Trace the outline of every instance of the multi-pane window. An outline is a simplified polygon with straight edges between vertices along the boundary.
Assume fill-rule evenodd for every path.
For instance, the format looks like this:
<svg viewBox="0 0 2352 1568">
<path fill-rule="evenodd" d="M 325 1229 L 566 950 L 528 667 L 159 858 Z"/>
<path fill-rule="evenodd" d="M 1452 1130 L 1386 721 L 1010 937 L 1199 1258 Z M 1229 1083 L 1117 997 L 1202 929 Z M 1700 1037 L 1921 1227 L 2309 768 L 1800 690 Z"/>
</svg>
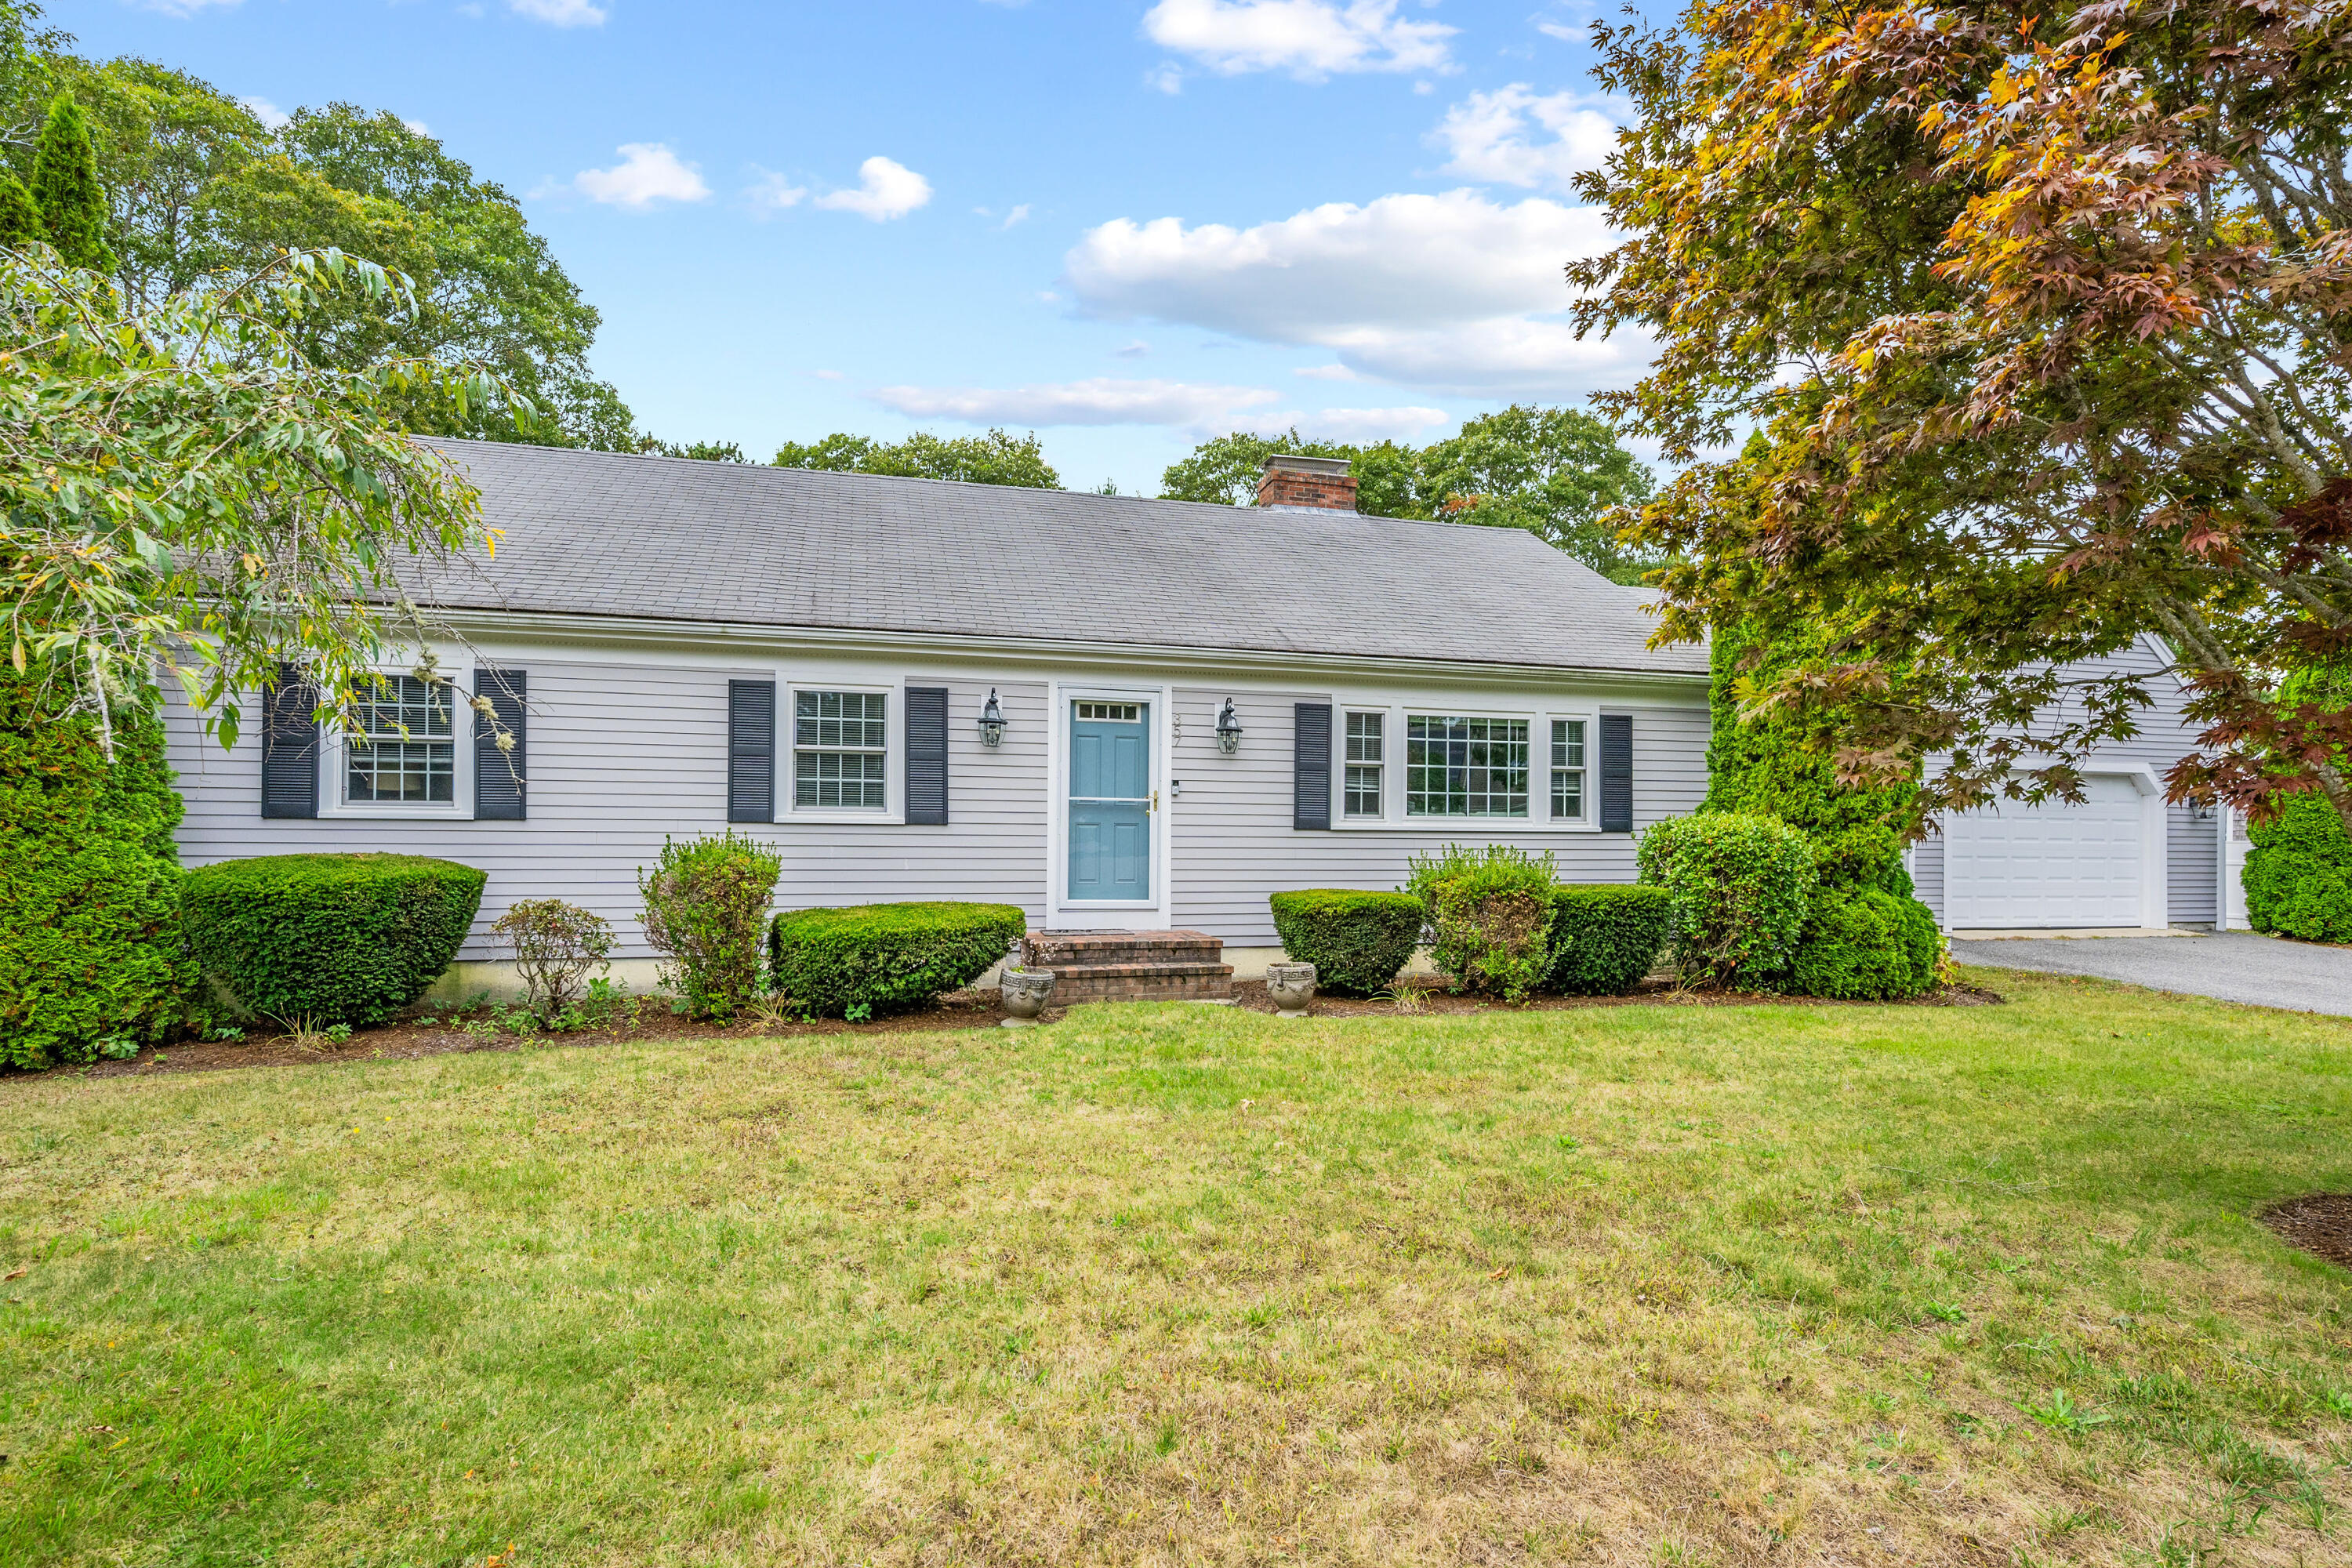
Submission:
<svg viewBox="0 0 2352 1568">
<path fill-rule="evenodd" d="M 1409 816 L 1528 816 L 1529 785 L 1529 722 L 1523 719 L 1409 715 L 1407 721 L 1407 813 Z"/>
<path fill-rule="evenodd" d="M 455 698 L 448 684 L 429 682 L 414 675 L 380 676 L 362 690 L 345 737 L 347 801 L 355 804 L 446 804 L 454 802 L 455 763 Z"/>
<path fill-rule="evenodd" d="M 1551 726 L 1551 816 L 1559 820 L 1582 821 L 1586 814 L 1587 788 L 1585 720 L 1553 720 Z"/>
<path fill-rule="evenodd" d="M 880 810 L 886 807 L 886 766 L 887 695 L 879 693 L 802 690 L 795 693 L 793 765 L 796 805 Z"/>
<path fill-rule="evenodd" d="M 1344 814 L 1351 817 L 1380 817 L 1382 814 L 1384 763 L 1384 715 L 1377 712 L 1349 712 L 1345 721 Z"/>
</svg>

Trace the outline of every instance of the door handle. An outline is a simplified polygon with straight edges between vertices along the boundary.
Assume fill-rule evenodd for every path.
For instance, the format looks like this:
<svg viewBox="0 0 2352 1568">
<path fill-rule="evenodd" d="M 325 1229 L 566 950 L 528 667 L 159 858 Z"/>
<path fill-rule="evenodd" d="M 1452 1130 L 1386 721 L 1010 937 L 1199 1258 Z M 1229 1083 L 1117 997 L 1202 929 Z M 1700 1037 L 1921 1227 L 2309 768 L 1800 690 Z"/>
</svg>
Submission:
<svg viewBox="0 0 2352 1568">
<path fill-rule="evenodd" d="M 1156 813 L 1159 809 L 1159 793 L 1156 788 L 1151 792 L 1148 810 L 1152 813 Z"/>
</svg>

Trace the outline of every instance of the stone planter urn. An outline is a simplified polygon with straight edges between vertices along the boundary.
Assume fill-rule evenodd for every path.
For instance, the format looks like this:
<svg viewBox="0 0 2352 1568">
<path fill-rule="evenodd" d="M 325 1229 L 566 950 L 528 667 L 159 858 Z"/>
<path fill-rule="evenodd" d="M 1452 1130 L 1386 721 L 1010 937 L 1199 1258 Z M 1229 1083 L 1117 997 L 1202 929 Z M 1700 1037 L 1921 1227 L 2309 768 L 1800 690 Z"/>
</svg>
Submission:
<svg viewBox="0 0 2352 1568">
<path fill-rule="evenodd" d="M 1052 971 L 1029 972 L 1008 967 L 1002 974 L 1000 983 L 1002 1005 L 1007 1016 L 1002 1022 L 1007 1027 L 1029 1026 L 1036 1021 L 1048 1004 L 1055 978 Z"/>
<path fill-rule="evenodd" d="M 1317 972 L 1313 963 L 1280 963 L 1267 965 L 1266 977 L 1269 996 L 1276 1005 L 1280 1017 L 1302 1017 L 1307 1016 L 1307 1008 L 1317 992 Z"/>
</svg>

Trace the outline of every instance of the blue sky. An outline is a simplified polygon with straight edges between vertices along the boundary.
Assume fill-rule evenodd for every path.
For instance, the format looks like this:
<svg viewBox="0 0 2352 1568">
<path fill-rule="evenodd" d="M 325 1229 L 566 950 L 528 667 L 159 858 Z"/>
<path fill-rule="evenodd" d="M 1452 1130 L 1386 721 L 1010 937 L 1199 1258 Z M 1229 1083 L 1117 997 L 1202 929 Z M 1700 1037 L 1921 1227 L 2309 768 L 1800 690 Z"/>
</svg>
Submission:
<svg viewBox="0 0 2352 1568">
<path fill-rule="evenodd" d="M 278 110 L 338 100 L 398 111 L 513 193 L 605 320 L 593 360 L 654 434 L 736 441 L 754 457 L 833 431 L 1036 429 L 1066 482 L 1152 491 L 1162 468 L 1208 433 L 1297 423 L 1313 434 L 1426 441 L 1511 400 L 1569 402 L 1639 373 L 1642 344 L 1570 341 L 1560 264 L 1609 243 L 1566 181 L 1598 158 L 1622 108 L 1596 93 L 1581 4 L 1385 0 L 874 0 L 760 5 L 703 0 L 94 0 L 49 9 L 89 54 L 148 56 Z"/>
</svg>

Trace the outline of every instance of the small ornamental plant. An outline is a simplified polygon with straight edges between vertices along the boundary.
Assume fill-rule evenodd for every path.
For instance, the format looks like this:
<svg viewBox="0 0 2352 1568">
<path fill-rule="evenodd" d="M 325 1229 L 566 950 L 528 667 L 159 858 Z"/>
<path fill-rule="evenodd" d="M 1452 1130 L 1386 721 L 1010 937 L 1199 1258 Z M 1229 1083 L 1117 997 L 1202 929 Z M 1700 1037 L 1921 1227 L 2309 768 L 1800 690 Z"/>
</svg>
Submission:
<svg viewBox="0 0 2352 1568">
<path fill-rule="evenodd" d="M 647 942 L 664 957 L 663 983 L 677 994 L 688 1016 L 704 1019 L 729 1019 L 746 1010 L 761 994 L 761 942 L 782 861 L 774 848 L 729 833 L 681 842 L 667 839 L 660 858 L 650 872 L 640 868 L 639 883 Z"/>
<path fill-rule="evenodd" d="M 553 1028 L 586 997 L 590 973 L 604 967 L 614 942 L 611 926 L 597 915 L 556 899 L 518 900 L 492 927 L 493 932 L 509 945 L 527 992 L 530 1012 L 543 1026 Z"/>
<path fill-rule="evenodd" d="M 1432 961 L 1462 989 L 1522 1001 L 1542 982 L 1554 956 L 1550 937 L 1555 867 L 1549 853 L 1536 856 L 1505 844 L 1475 849 L 1450 844 L 1439 854 L 1410 859 L 1407 890 L 1422 899 L 1432 935 Z"/>
<path fill-rule="evenodd" d="M 1656 823 L 1644 832 L 1636 853 L 1642 882 L 1664 889 L 1672 901 L 1668 935 L 1673 956 L 1685 984 L 1769 987 L 1791 963 L 1804 928 L 1817 876 L 1814 853 L 1804 835 L 1773 816 L 1708 812 Z"/>
</svg>

